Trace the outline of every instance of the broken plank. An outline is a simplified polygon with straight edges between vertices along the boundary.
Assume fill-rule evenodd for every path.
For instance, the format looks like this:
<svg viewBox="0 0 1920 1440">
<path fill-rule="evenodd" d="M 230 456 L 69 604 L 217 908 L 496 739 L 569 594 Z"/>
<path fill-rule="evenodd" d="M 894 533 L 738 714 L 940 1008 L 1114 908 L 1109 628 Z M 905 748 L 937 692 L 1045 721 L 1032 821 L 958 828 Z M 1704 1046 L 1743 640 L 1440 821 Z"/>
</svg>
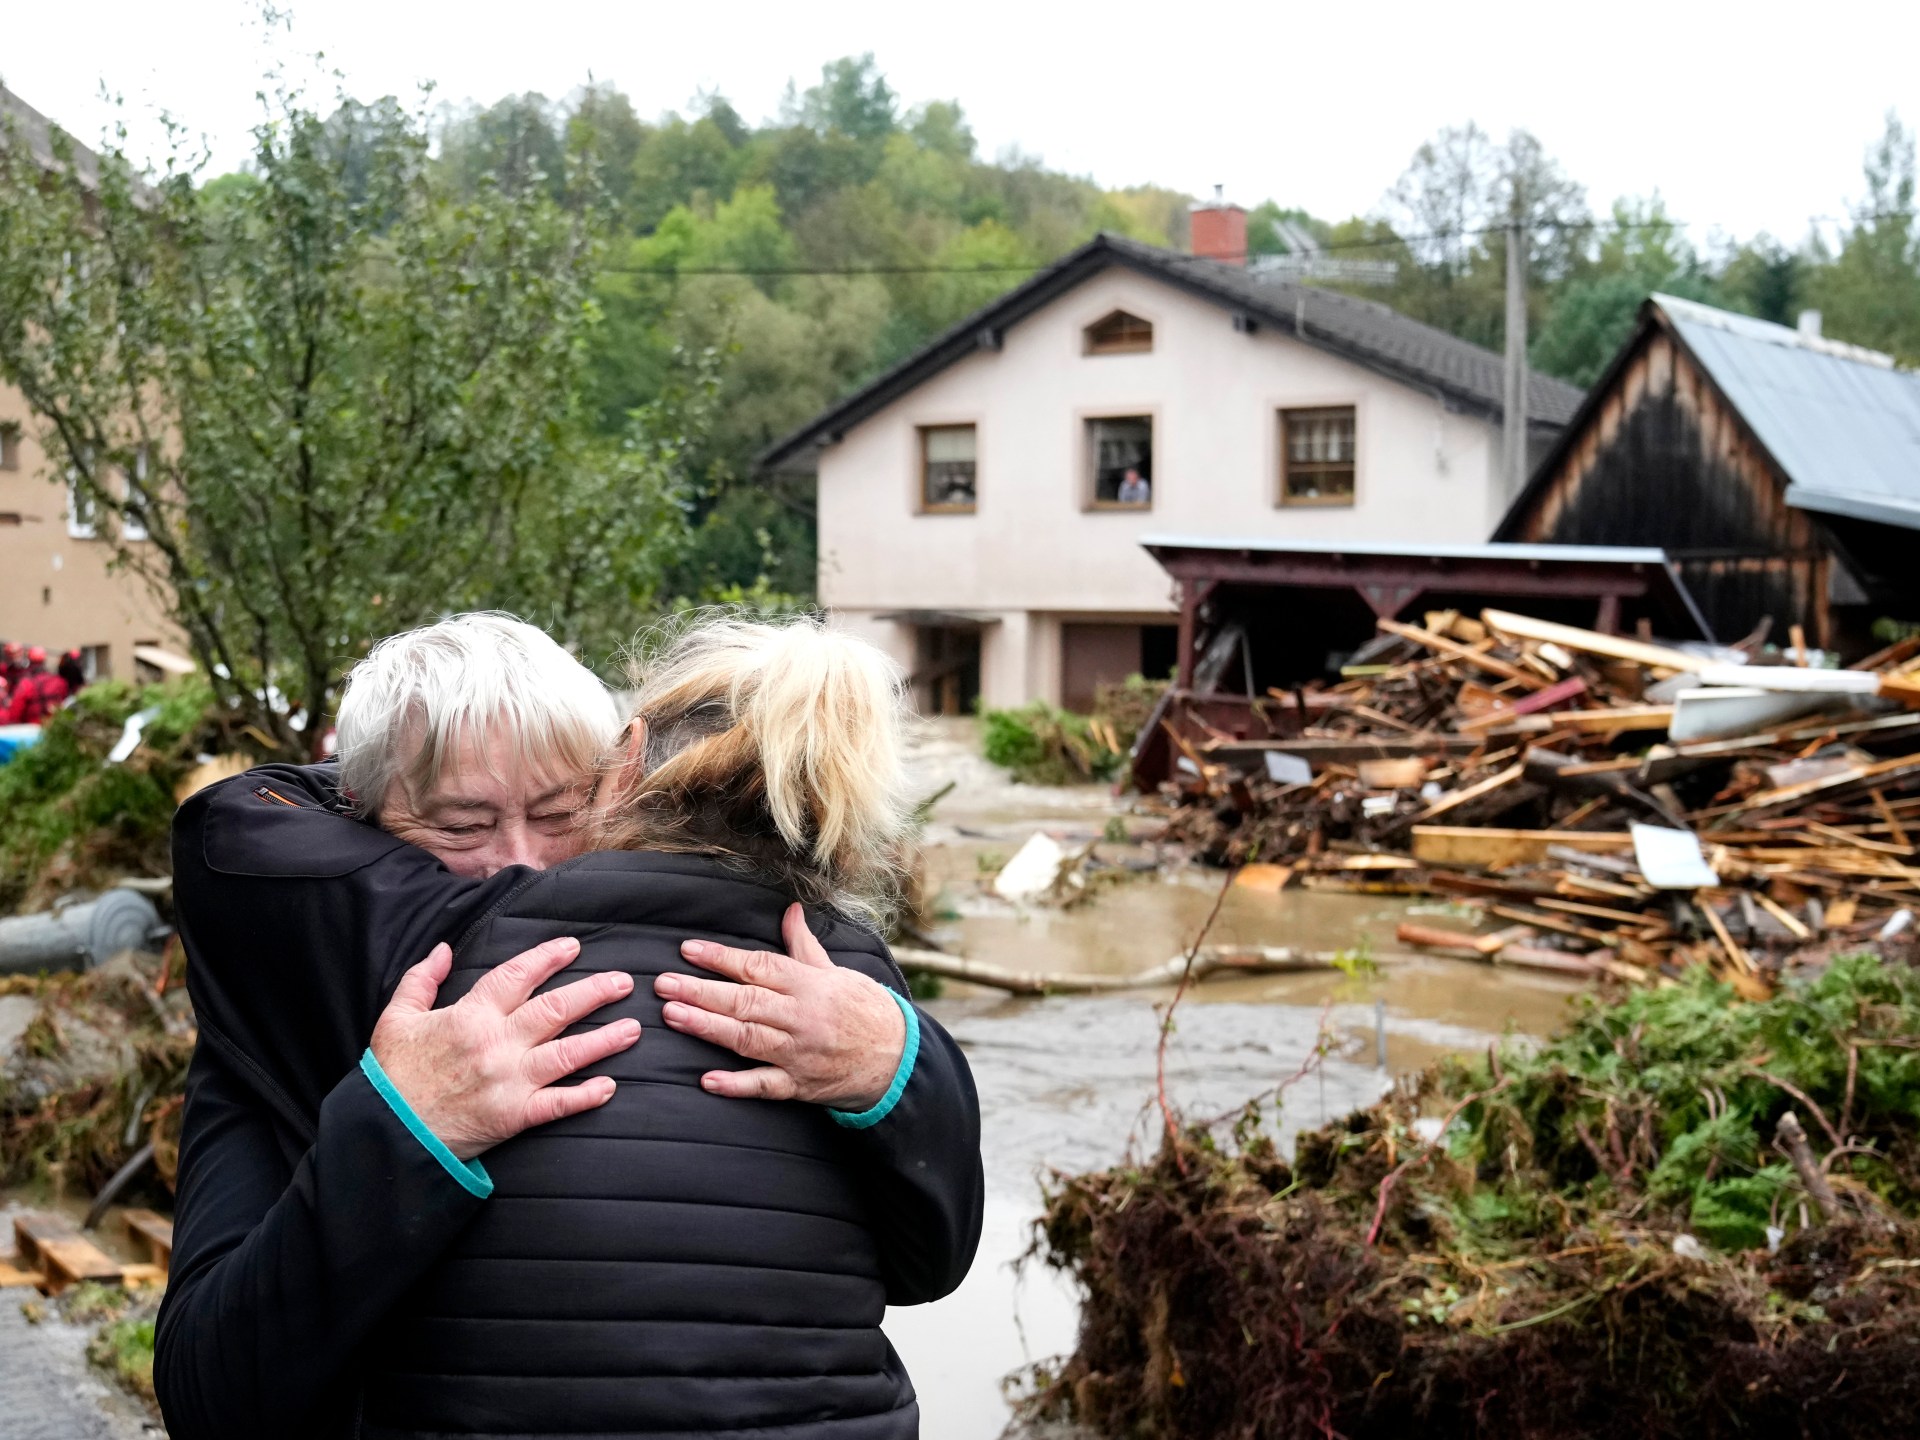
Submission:
<svg viewBox="0 0 1920 1440">
<path fill-rule="evenodd" d="M 1603 920 L 1614 924 L 1638 926 L 1647 924 L 1649 917 L 1641 912 L 1632 912 L 1575 901 L 1543 898 L 1536 902 L 1543 908 L 1565 913 Z"/>
<path fill-rule="evenodd" d="M 1505 720 L 1538 712 L 1585 694 L 1588 688 L 1584 679 L 1575 677 L 1548 686 L 1502 708 L 1491 710 L 1463 721 L 1459 727 L 1463 730 L 1487 728 L 1499 725 Z"/>
<path fill-rule="evenodd" d="M 1394 635 L 1414 641 L 1436 651 L 1475 666 L 1486 672 L 1520 684 L 1529 690 L 1541 690 L 1547 683 L 1529 672 L 1502 660 L 1419 627 L 1383 618 L 1377 622 L 1380 629 Z"/>
<path fill-rule="evenodd" d="M 1415 817 L 1416 826 L 1424 823 L 1522 780 L 1526 766 L 1521 762 L 1462 789 L 1446 795 Z"/>
<path fill-rule="evenodd" d="M 1502 611 L 1489 609 L 1482 612 L 1482 620 L 1493 631 L 1518 638 L 1548 641 L 1573 650 L 1627 661 L 1652 668 L 1684 672 L 1698 669 L 1706 662 L 1696 657 L 1665 647 Z"/>
<path fill-rule="evenodd" d="M 1412 852 L 1415 859 L 1431 865 L 1463 865 L 1497 869 L 1546 860 L 1550 846 L 1574 851 L 1592 851 L 1606 854 L 1631 853 L 1633 846 L 1630 832 L 1596 832 L 1552 831 L 1416 824 L 1412 831 Z"/>
</svg>

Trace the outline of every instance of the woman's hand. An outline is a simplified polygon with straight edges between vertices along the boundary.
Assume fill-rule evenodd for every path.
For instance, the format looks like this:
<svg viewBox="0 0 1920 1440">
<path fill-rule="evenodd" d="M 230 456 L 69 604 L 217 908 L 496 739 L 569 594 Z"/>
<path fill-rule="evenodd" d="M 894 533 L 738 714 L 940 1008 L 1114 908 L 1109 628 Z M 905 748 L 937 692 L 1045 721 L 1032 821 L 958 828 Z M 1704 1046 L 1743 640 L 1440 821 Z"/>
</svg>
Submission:
<svg viewBox="0 0 1920 1440">
<path fill-rule="evenodd" d="M 546 942 L 495 967 L 460 1001 L 437 1011 L 432 1004 L 451 967 L 451 949 L 443 943 L 405 974 L 376 1025 L 370 1044 L 376 1060 L 419 1119 L 461 1160 L 470 1160 L 527 1129 L 604 1104 L 615 1092 L 615 1082 L 604 1075 L 563 1087 L 556 1081 L 632 1046 L 640 1038 L 640 1022 L 624 1018 L 579 1035 L 554 1039 L 563 1030 L 631 992 L 634 979 L 624 972 L 597 973 L 535 997 L 532 992 L 571 963 L 581 950 L 577 939 L 565 938 Z"/>
<path fill-rule="evenodd" d="M 662 1017 L 670 1027 L 766 1064 L 742 1071 L 713 1070 L 702 1077 L 702 1086 L 711 1093 L 740 1098 L 796 1099 L 852 1111 L 868 1110 L 887 1094 L 907 1040 L 904 1016 L 888 989 L 858 972 L 835 965 L 807 927 L 801 905 L 787 910 L 782 928 L 791 956 L 741 950 L 691 939 L 681 946 L 685 959 L 730 978 L 724 982 L 666 973 L 656 978 L 655 991 L 666 1002 Z"/>
</svg>

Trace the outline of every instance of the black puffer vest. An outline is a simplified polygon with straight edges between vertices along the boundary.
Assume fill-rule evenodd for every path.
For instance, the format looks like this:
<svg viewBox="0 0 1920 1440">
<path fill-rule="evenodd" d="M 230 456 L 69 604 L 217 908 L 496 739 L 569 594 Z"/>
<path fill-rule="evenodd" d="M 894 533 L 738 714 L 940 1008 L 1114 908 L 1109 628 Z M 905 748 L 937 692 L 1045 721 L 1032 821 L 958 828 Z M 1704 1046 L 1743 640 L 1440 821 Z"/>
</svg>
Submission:
<svg viewBox="0 0 1920 1440">
<path fill-rule="evenodd" d="M 786 897 L 703 858 L 645 853 L 594 853 L 526 881 L 463 938 L 439 1003 L 457 1000 L 489 969 L 546 938 L 578 936 L 583 952 L 557 985 L 590 970 L 624 969 L 637 979 L 631 997 L 592 1016 L 591 1025 L 630 1015 L 644 1026 L 638 1046 L 584 1073 L 614 1075 L 619 1090 L 604 1107 L 528 1132 L 482 1157 L 496 1189 L 470 1226 L 370 1344 L 360 1432 L 371 1440 L 432 1436 L 592 1436 L 602 1440 L 730 1435 L 766 1440 L 902 1440 L 919 1434 L 915 1392 L 880 1326 L 886 1298 L 875 1240 L 846 1159 L 847 1138 L 820 1106 L 716 1098 L 699 1087 L 704 1071 L 754 1064 L 667 1028 L 651 982 L 662 971 L 703 974 L 678 955 L 686 937 L 778 951 Z M 836 961 L 904 993 L 904 985 L 881 940 L 840 921 L 816 933 Z"/>
</svg>

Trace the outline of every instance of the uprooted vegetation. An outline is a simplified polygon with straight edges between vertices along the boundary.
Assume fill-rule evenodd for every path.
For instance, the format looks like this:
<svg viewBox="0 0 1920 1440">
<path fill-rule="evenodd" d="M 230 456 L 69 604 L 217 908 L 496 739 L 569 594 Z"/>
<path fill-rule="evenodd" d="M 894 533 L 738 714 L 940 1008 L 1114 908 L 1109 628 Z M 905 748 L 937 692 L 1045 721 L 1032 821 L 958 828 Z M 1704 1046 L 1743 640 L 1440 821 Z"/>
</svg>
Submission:
<svg viewBox="0 0 1920 1440">
<path fill-rule="evenodd" d="M 1148 681 L 1135 674 L 1124 681 L 1098 686 L 1092 715 L 1080 715 L 1038 700 L 1020 708 L 983 711 L 983 750 L 987 759 L 1009 769 L 1018 782 L 1040 785 L 1061 785 L 1110 780 L 1119 774 L 1134 740 L 1167 687 L 1165 681 Z"/>
<path fill-rule="evenodd" d="M 1290 1165 L 1251 1109 L 1227 1142 L 1190 1130 L 1149 1165 L 1057 1180 L 1035 1250 L 1076 1276 L 1086 1293 L 1079 1347 L 1058 1374 L 1042 1375 L 1030 1406 L 1118 1437 L 1273 1437 L 1347 1435 L 1668 1437 L 1773 1434 L 1888 1436 L 1908 1433 L 1920 1386 L 1920 972 L 1857 954 L 1761 1003 L 1743 1005 L 1701 971 L 1679 985 L 1588 1004 L 1565 1033 L 1534 1052 L 1516 1043 L 1406 1080 L 1378 1105 L 1300 1138 Z"/>
<path fill-rule="evenodd" d="M 147 1144 L 153 1145 L 152 1175 L 169 1188 L 174 1176 L 185 1074 L 197 1031 L 179 970 L 154 957 L 127 955 L 86 973 L 0 979 L 0 997 L 27 996 L 38 1006 L 11 1052 L 0 1056 L 0 1184 L 33 1182 L 90 1195 Z"/>
<path fill-rule="evenodd" d="M 117 680 L 95 683 L 47 721 L 38 740 L 0 767 L 0 913 L 37 908 L 63 894 L 126 876 L 161 876 L 169 873 L 168 838 L 178 784 L 194 768 L 202 751 L 219 749 L 210 693 L 203 683 L 189 680 L 139 688 Z M 138 747 L 119 764 L 106 760 L 130 716 L 151 710 Z"/>
</svg>

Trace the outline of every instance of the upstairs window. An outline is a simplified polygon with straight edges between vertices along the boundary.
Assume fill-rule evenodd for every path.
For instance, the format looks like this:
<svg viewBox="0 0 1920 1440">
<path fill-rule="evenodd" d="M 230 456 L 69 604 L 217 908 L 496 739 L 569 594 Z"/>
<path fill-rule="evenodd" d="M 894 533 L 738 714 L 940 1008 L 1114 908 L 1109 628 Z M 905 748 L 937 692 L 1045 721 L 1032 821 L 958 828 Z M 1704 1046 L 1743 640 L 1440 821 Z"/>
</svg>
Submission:
<svg viewBox="0 0 1920 1440">
<path fill-rule="evenodd" d="M 78 469 L 69 469 L 67 484 L 67 534 L 74 539 L 92 539 L 98 537 L 98 518 L 94 497 L 83 488 Z M 89 454 L 86 463 L 91 467 L 92 460 Z"/>
<path fill-rule="evenodd" d="M 148 495 L 146 484 L 149 472 L 147 448 L 142 447 L 135 452 L 133 471 L 126 478 L 125 490 L 127 502 L 122 514 L 121 537 L 128 541 L 145 541 L 150 537 L 145 522 L 148 505 Z"/>
<path fill-rule="evenodd" d="M 932 513 L 972 513 L 976 507 L 976 427 L 970 424 L 924 427 L 920 431 L 922 470 L 922 511 Z"/>
<path fill-rule="evenodd" d="M 1154 469 L 1152 416 L 1120 416 L 1087 420 L 1087 446 L 1091 464 L 1091 497 L 1094 508 L 1145 510 L 1151 508 Z"/>
<path fill-rule="evenodd" d="M 1282 411 L 1280 416 L 1282 468 L 1279 502 L 1284 505 L 1352 506 L 1355 493 L 1355 410 L 1350 407 Z"/>
<path fill-rule="evenodd" d="M 21 428 L 15 423 L 0 423 L 0 470 L 15 470 L 19 468 L 20 454 Z"/>
<path fill-rule="evenodd" d="M 1116 310 L 1083 331 L 1084 353 L 1090 355 L 1128 354 L 1150 352 L 1153 344 L 1153 327 L 1151 323 L 1123 310 Z"/>
</svg>

